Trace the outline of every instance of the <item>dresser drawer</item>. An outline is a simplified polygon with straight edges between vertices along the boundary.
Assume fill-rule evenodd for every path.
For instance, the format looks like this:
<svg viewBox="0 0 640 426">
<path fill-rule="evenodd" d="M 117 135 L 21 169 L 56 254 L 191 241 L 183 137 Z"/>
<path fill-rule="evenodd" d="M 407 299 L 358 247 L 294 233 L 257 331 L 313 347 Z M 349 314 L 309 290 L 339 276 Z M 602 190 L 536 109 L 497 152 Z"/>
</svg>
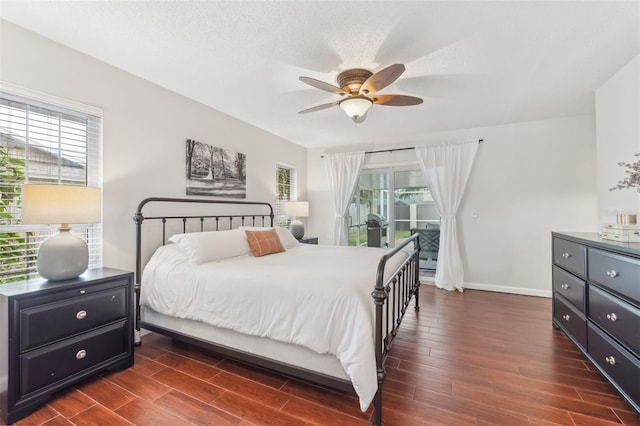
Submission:
<svg viewBox="0 0 640 426">
<path fill-rule="evenodd" d="M 577 275 L 582 278 L 586 278 L 586 247 L 580 244 L 557 238 L 553 238 L 553 263 Z"/>
<path fill-rule="evenodd" d="M 597 283 L 605 287 L 637 304 L 640 304 L 640 260 L 590 248 L 588 252 L 589 280 Z"/>
<path fill-rule="evenodd" d="M 629 352 L 619 345 L 593 324 L 588 324 L 588 352 L 594 361 L 625 394 L 637 404 L 640 404 L 640 361 Z"/>
<path fill-rule="evenodd" d="M 61 380 L 68 380 L 74 373 L 85 372 L 91 368 L 120 355 L 126 356 L 128 352 L 127 337 L 127 321 L 122 321 L 74 338 L 20 355 L 20 390 L 19 395 L 23 396 L 29 393 Z"/>
<path fill-rule="evenodd" d="M 584 313 L 585 311 L 585 282 L 555 265 L 552 268 L 552 276 L 553 290 L 557 293 L 563 296 L 579 310 Z"/>
<path fill-rule="evenodd" d="M 127 287 L 119 287 L 112 289 L 45 304 L 20 310 L 20 323 L 21 351 L 25 351 L 59 339 L 79 333 L 124 318 L 126 314 L 127 298 Z"/>
<path fill-rule="evenodd" d="M 589 318 L 631 350 L 640 356 L 640 310 L 632 305 L 598 288 L 594 285 L 589 285 Z"/>
<path fill-rule="evenodd" d="M 586 350 L 587 344 L 586 319 L 584 315 L 577 310 L 560 296 L 556 294 L 553 299 L 554 315 L 554 319 L 558 325 L 566 331 L 576 341 Z"/>
</svg>

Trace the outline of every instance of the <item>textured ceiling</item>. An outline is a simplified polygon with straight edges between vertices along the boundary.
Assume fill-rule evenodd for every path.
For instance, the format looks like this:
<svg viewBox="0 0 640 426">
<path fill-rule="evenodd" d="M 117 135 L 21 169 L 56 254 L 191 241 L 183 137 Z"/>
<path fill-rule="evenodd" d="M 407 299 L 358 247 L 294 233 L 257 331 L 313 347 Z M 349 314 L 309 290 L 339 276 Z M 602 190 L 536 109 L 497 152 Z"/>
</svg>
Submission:
<svg viewBox="0 0 640 426">
<path fill-rule="evenodd" d="M 444 2 L 363 1 L 349 2 L 301 1 L 273 2 L 251 1 L 0 1 L 0 17 L 308 148 L 352 144 L 378 146 L 417 141 L 433 132 L 589 113 L 594 112 L 594 90 L 639 52 L 640 30 L 640 1 L 625 1 Z M 333 83 L 339 71 L 357 66 L 375 71 L 394 63 L 405 63 L 406 71 L 397 82 L 380 92 L 422 96 L 424 104 L 410 107 L 373 106 L 365 123 L 356 125 L 337 107 L 299 116 L 299 110 L 336 100 L 338 96 L 312 88 L 297 80 L 302 75 Z"/>
</svg>

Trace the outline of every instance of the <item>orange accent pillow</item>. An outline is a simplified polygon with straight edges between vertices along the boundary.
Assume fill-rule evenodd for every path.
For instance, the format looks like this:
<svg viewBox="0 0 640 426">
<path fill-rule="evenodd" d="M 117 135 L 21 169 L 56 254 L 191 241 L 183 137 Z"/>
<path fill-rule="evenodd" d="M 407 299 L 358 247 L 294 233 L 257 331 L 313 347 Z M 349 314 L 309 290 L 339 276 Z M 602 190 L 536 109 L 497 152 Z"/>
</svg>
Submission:
<svg viewBox="0 0 640 426">
<path fill-rule="evenodd" d="M 247 230 L 245 231 L 250 248 L 254 256 L 259 257 L 270 254 L 273 254 L 286 251 L 285 250 L 275 229 L 271 229 L 267 231 L 251 231 Z"/>
</svg>

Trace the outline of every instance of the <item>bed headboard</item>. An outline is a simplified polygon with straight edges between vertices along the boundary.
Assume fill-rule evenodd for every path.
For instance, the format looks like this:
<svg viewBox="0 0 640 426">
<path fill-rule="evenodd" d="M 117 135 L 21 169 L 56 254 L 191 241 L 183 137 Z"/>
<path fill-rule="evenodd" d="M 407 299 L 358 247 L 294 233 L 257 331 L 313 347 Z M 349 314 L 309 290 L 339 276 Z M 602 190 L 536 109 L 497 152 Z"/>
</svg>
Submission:
<svg viewBox="0 0 640 426">
<path fill-rule="evenodd" d="M 274 226 L 274 212 L 270 203 L 262 202 L 172 198 L 150 197 L 140 202 L 133 219 L 136 225 L 136 272 L 135 276 L 136 284 L 140 284 L 141 280 L 143 256 L 143 242 L 142 227 L 145 222 L 161 223 L 162 245 L 166 244 L 168 228 L 172 224 L 178 224 L 178 230 L 183 233 L 210 230 L 232 229 L 241 226 L 249 226 L 270 227 Z M 151 211 L 147 217 L 142 211 L 145 207 Z"/>
</svg>

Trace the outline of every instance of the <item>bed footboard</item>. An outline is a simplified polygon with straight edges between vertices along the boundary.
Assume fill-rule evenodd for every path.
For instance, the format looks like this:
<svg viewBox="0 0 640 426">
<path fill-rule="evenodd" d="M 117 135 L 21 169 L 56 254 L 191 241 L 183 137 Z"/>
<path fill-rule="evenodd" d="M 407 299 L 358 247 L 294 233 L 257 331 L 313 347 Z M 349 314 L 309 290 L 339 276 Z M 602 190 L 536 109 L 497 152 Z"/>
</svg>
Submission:
<svg viewBox="0 0 640 426">
<path fill-rule="evenodd" d="M 414 234 L 400 245 L 386 253 L 380 260 L 377 271 L 375 289 L 371 294 L 374 300 L 376 312 L 375 317 L 375 351 L 377 371 L 378 387 L 374 400 L 373 426 L 382 426 L 382 388 L 386 375 L 384 364 L 389 351 L 403 317 L 412 299 L 415 294 L 415 310 L 419 311 L 419 255 L 420 249 L 419 234 Z M 394 273 L 385 279 L 385 269 L 387 261 L 401 251 L 406 251 L 411 244 L 413 245 L 408 257 Z"/>
</svg>

